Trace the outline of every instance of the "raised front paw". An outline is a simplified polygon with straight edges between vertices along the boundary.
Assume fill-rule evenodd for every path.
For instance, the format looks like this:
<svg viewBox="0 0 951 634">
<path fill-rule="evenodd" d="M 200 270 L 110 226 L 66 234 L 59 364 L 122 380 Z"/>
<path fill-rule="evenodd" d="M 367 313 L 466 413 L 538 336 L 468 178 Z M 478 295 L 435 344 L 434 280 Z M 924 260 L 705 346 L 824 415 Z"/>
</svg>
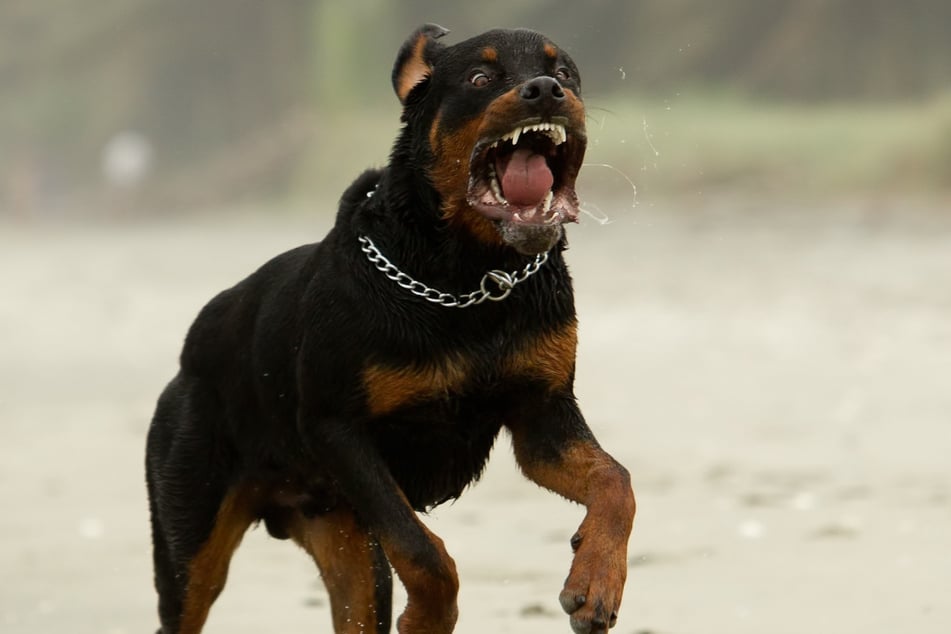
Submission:
<svg viewBox="0 0 951 634">
<path fill-rule="evenodd" d="M 598 551 L 594 548 L 585 548 L 585 544 L 580 544 L 570 572 L 559 598 L 562 607 L 570 616 L 570 624 L 575 634 L 592 634 L 603 633 L 616 624 L 627 570 L 625 549 L 615 552 Z M 576 537 L 573 541 L 573 545 L 581 541 Z"/>
</svg>

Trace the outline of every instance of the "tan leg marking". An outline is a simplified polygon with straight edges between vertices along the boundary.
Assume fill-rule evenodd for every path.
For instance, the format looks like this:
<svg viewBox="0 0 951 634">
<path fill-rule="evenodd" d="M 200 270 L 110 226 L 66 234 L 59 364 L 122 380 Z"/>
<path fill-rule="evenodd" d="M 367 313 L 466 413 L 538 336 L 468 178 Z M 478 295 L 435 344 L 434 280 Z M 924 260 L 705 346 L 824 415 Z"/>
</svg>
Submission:
<svg viewBox="0 0 951 634">
<path fill-rule="evenodd" d="M 224 587 L 231 558 L 241 541 L 246 530 L 255 519 L 254 509 L 256 494 L 249 489 L 237 488 L 227 495 L 219 508 L 211 534 L 189 565 L 187 583 L 179 634 L 196 634 L 201 631 L 213 603 Z"/>
</svg>

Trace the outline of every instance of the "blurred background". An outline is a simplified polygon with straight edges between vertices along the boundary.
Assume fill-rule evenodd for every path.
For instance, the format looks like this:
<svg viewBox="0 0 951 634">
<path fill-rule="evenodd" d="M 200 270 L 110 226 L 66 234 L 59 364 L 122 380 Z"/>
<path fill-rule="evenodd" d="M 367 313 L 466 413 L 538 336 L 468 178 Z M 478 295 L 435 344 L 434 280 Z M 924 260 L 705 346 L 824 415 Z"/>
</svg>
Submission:
<svg viewBox="0 0 951 634">
<path fill-rule="evenodd" d="M 536 28 L 570 52 L 582 71 L 590 144 L 579 184 L 585 215 L 569 232 L 580 325 L 576 394 L 600 442 L 632 471 L 639 505 L 619 634 L 947 633 L 951 614 L 951 164 L 951 6 L 947 0 L 639 0 L 438 2 L 365 0 L 0 0 L 0 633 L 132 634 L 157 628 L 143 468 L 144 438 L 156 397 L 175 372 L 183 335 L 202 304 L 276 254 L 322 236 L 332 224 L 337 197 L 363 168 L 384 165 L 400 119 L 389 77 L 397 49 L 419 24 L 433 21 L 451 29 L 449 44 L 496 26 Z M 424 519 L 455 556 L 462 580 L 459 634 L 568 632 L 556 598 L 570 562 L 568 542 L 584 513 L 520 477 L 504 434 L 480 486 Z M 206 632 L 327 632 L 329 603 L 309 559 L 255 529 L 247 535 Z"/>
<path fill-rule="evenodd" d="M 398 106 L 388 78 L 396 49 L 419 22 L 434 21 L 453 29 L 452 42 L 494 26 L 529 26 L 545 32 L 573 54 L 582 69 L 593 137 L 591 162 L 608 163 L 634 180 L 645 197 L 679 195 L 698 189 L 734 187 L 797 194 L 947 190 L 951 184 L 951 5 L 939 0 L 913 0 L 900 4 L 878 0 L 728 0 L 715 5 L 679 0 L 607 0 L 570 4 L 550 0 L 488 1 L 455 5 L 431 1 L 211 0 L 102 0 L 91 7 L 65 0 L 5 0 L 0 13 L 0 214 L 32 217 L 122 213 L 165 213 L 169 210 L 249 201 L 284 202 L 337 196 L 341 183 L 366 164 L 383 164 L 398 120 Z"/>
</svg>

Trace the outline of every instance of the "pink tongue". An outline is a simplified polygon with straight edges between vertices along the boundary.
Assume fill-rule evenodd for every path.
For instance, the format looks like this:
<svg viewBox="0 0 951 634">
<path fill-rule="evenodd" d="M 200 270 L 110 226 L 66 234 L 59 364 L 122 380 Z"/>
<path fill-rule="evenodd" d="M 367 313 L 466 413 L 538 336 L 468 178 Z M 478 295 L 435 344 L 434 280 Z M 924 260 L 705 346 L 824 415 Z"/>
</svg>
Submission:
<svg viewBox="0 0 951 634">
<path fill-rule="evenodd" d="M 534 207 L 540 204 L 548 194 L 553 184 L 553 175 L 548 167 L 544 156 L 532 153 L 529 149 L 517 149 L 502 170 L 500 183 L 503 195 L 510 204 L 522 207 Z"/>
</svg>

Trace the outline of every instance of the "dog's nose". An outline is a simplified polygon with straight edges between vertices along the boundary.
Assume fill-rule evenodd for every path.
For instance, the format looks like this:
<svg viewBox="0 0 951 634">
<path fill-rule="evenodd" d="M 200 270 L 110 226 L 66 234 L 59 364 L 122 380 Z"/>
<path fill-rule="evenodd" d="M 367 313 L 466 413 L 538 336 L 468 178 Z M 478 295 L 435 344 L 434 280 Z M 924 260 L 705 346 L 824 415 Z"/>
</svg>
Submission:
<svg viewBox="0 0 951 634">
<path fill-rule="evenodd" d="M 547 76 L 540 76 L 526 82 L 520 88 L 520 96 L 522 100 L 529 102 L 533 102 L 533 105 L 555 105 L 565 99 L 565 94 L 560 84 L 555 78 Z"/>
</svg>

